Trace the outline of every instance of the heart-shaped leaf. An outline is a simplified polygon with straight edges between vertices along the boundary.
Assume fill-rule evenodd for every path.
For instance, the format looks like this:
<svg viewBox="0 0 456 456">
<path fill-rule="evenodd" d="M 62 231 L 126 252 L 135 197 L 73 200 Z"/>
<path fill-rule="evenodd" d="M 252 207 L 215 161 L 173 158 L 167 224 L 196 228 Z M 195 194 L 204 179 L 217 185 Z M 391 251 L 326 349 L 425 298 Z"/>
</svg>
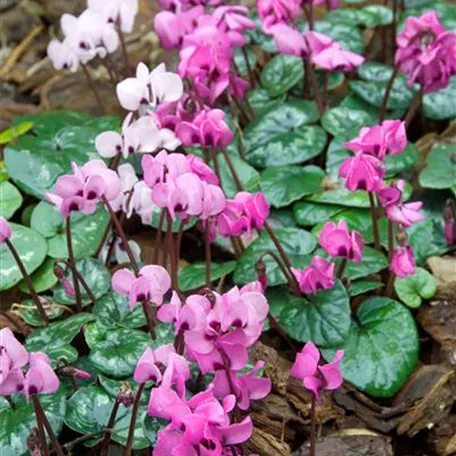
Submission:
<svg viewBox="0 0 456 456">
<path fill-rule="evenodd" d="M 97 301 L 93 309 L 93 313 L 96 315 L 97 319 L 104 327 L 111 328 L 115 327 L 132 328 L 139 328 L 146 325 L 146 321 L 142 307 L 143 306 L 136 306 L 130 311 L 128 296 L 123 296 L 113 292 L 109 292 L 99 299 Z"/>
<path fill-rule="evenodd" d="M 332 359 L 338 349 L 344 349 L 344 356 L 341 363 L 341 369 L 344 379 L 352 383 L 361 390 L 375 397 L 393 397 L 408 379 L 418 360 L 419 345 L 417 329 L 413 317 L 408 309 L 397 302 L 387 298 L 379 297 L 366 299 L 358 308 L 356 320 L 352 320 L 350 331 L 347 340 L 342 344 L 322 351 L 326 360 Z"/>
<path fill-rule="evenodd" d="M 414 308 L 418 308 L 421 304 L 423 299 L 429 299 L 433 297 L 437 288 L 435 279 L 427 270 L 417 267 L 415 273 L 402 279 L 396 278 L 394 285 L 396 293 L 401 301 L 409 307 Z"/>
<path fill-rule="evenodd" d="M 22 196 L 15 186 L 6 180 L 5 182 L 0 182 L 0 217 L 7 219 L 11 218 L 19 207 L 21 206 L 23 200 Z"/>
<path fill-rule="evenodd" d="M 54 273 L 54 266 L 55 258 L 47 257 L 44 262 L 40 265 L 38 269 L 34 271 L 30 277 L 36 292 L 40 293 L 49 289 L 53 287 L 57 283 L 58 279 Z M 19 283 L 19 289 L 25 293 L 30 292 L 24 280 Z"/>
<path fill-rule="evenodd" d="M 456 185 L 456 145 L 452 144 L 440 144 L 432 149 L 432 150 L 428 155 L 426 161 L 426 166 L 421 173 L 419 177 L 419 182 L 422 187 L 434 189 L 445 189 Z"/>
<path fill-rule="evenodd" d="M 84 337 L 86 342 L 90 349 L 93 349 L 97 344 L 106 340 L 108 332 L 112 329 L 108 326 L 104 326 L 99 320 L 87 324 L 85 328 L 84 333 Z"/>
<path fill-rule="evenodd" d="M 352 282 L 351 283 L 349 289 L 348 289 L 350 297 L 358 296 L 366 293 L 370 291 L 378 289 L 382 287 L 382 283 L 377 281 L 363 280 L 357 280 Z"/>
<path fill-rule="evenodd" d="M 434 120 L 441 120 L 452 119 L 456 117 L 456 103 L 454 103 L 454 94 L 456 90 L 456 78 L 454 75 L 450 80 L 449 85 L 445 88 L 438 91 L 423 95 L 423 105 L 424 115 L 428 118 Z"/>
<path fill-rule="evenodd" d="M 12 234 L 10 241 L 18 254 L 26 270 L 29 275 L 35 271 L 45 260 L 48 248 L 46 241 L 38 232 L 24 226 L 11 223 Z M 0 290 L 5 290 L 10 288 L 22 280 L 23 276 L 11 252 L 5 243 L 0 245 Z"/>
<path fill-rule="evenodd" d="M 254 166 L 262 167 L 295 164 L 303 162 L 319 154 L 324 148 L 326 144 L 326 134 L 322 128 L 306 125 L 318 119 L 318 111 L 314 102 L 302 101 L 292 101 L 273 107 L 256 118 L 247 128 L 245 132 L 246 160 Z"/>
<path fill-rule="evenodd" d="M 104 265 L 97 260 L 92 258 L 84 258 L 76 262 L 76 268 L 79 273 L 96 299 L 100 298 L 110 290 L 111 286 L 111 275 Z M 56 302 L 68 305 L 75 305 L 75 297 L 67 295 L 63 287 L 60 283 L 53 291 L 53 297 Z M 91 300 L 85 288 L 81 283 L 80 288 L 82 303 L 83 305 L 87 305 L 91 303 Z M 66 269 L 65 274 L 69 281 L 73 284 L 73 276 L 70 268 Z"/>
<path fill-rule="evenodd" d="M 92 363 L 97 370 L 109 376 L 116 377 L 125 377 L 131 375 L 139 358 L 143 353 L 146 347 L 151 344 L 151 339 L 149 335 L 141 331 L 132 329 L 122 329 L 110 329 L 106 335 L 106 339 L 100 342 L 93 347 L 89 357 Z"/>
<path fill-rule="evenodd" d="M 37 310 L 35 302 L 32 300 L 25 300 L 18 306 L 13 305 L 12 308 L 29 326 L 45 326 L 45 323 L 38 310 Z M 51 302 L 50 302 L 43 305 L 44 308 L 49 320 L 58 319 L 64 312 L 64 308 Z"/>
<path fill-rule="evenodd" d="M 111 412 L 115 402 L 115 398 L 111 397 L 104 389 L 98 386 L 88 386 L 79 389 L 68 401 L 65 422 L 71 429 L 84 435 L 104 429 L 107 426 Z M 129 427 L 131 419 L 132 407 L 126 408 L 120 404 L 114 424 L 114 431 L 111 435 L 112 441 L 125 445 L 127 440 Z M 150 447 L 150 442 L 146 437 L 143 430 L 143 422 L 146 415 L 146 411 L 145 407 L 140 407 L 134 434 L 133 445 L 133 449 L 144 449 Z M 103 438 L 103 433 L 95 440 L 90 443 L 95 444 Z"/>
<path fill-rule="evenodd" d="M 388 267 L 388 260 L 384 254 L 380 252 L 369 246 L 365 246 L 363 252 L 363 256 L 362 261 L 358 263 L 350 262 L 348 263 L 343 276 L 352 280 L 366 277 L 371 274 L 378 272 Z"/>
<path fill-rule="evenodd" d="M 255 111 L 256 115 L 258 115 L 276 105 L 280 104 L 285 100 L 285 96 L 281 96 L 276 98 L 272 98 L 266 90 L 261 88 L 252 89 L 247 92 L 247 97 L 250 103 Z"/>
<path fill-rule="evenodd" d="M 277 228 L 274 231 L 288 257 L 293 265 L 298 268 L 303 267 L 310 262 L 310 254 L 316 246 L 316 240 L 311 233 L 301 229 L 293 228 Z M 245 284 L 257 280 L 255 265 L 260 256 L 264 253 L 268 251 L 278 254 L 276 247 L 266 231 L 262 231 L 260 237 L 251 243 L 244 252 L 237 265 L 234 276 L 234 281 L 239 284 Z M 286 279 L 273 259 L 267 254 L 263 259 L 266 266 L 269 287 L 286 283 Z"/>
<path fill-rule="evenodd" d="M 333 289 L 321 291 L 314 295 L 308 295 L 307 299 L 292 295 L 283 290 L 277 289 L 270 292 L 268 296 L 272 312 L 274 312 L 281 325 L 292 338 L 301 342 L 311 341 L 322 347 L 330 347 L 344 342 L 350 329 L 350 313 L 349 298 L 344 286 L 339 280 Z"/>
<path fill-rule="evenodd" d="M 203 287 L 206 282 L 206 265 L 205 261 L 200 263 L 193 263 L 179 270 L 179 288 L 183 291 L 194 290 Z M 236 261 L 230 261 L 223 263 L 211 263 L 211 280 L 215 281 L 229 274 L 235 270 L 236 266 Z"/>
<path fill-rule="evenodd" d="M 323 116 L 321 120 L 322 124 L 326 131 L 343 141 L 347 141 L 357 136 L 362 127 L 371 125 L 371 118 L 369 114 L 364 111 L 353 109 L 346 107 L 339 106 L 328 110 Z"/>
<path fill-rule="evenodd" d="M 16 408 L 12 409 L 3 398 L 0 398 L 0 454 L 3 456 L 29 456 L 30 452 L 27 446 L 27 441 L 31 432 L 37 425 L 32 400 L 28 404 L 22 395 L 17 395 L 13 398 Z M 58 436 L 62 428 L 66 408 L 65 395 L 61 389 L 55 393 L 39 396 L 39 400 L 54 433 Z"/>
<path fill-rule="evenodd" d="M 276 97 L 285 93 L 299 82 L 304 77 L 304 69 L 302 59 L 292 56 L 279 54 L 272 58 L 264 68 L 261 74 L 261 83 L 271 97 Z"/>
<path fill-rule="evenodd" d="M 320 190 L 321 184 L 325 176 L 324 171 L 320 168 L 313 165 L 303 167 L 299 166 L 271 167 L 262 172 L 261 179 L 261 188 L 265 195 L 268 202 L 273 206 L 277 208 L 284 207 L 301 198 L 306 195 L 308 195 Z"/>
<path fill-rule="evenodd" d="M 394 70 L 392 66 L 377 62 L 370 61 L 366 61 L 365 63 L 357 68 L 357 73 L 359 77 L 367 81 L 383 82 L 387 82 L 389 81 Z"/>
<path fill-rule="evenodd" d="M 296 222 L 301 226 L 312 226 L 326 221 L 330 218 L 343 210 L 343 207 L 336 205 L 314 203 L 309 201 L 295 203 L 293 207 L 293 212 Z"/>
<path fill-rule="evenodd" d="M 61 321 L 49 324 L 48 326 L 35 330 L 26 340 L 26 348 L 30 351 L 45 351 L 65 346 L 71 344 L 72 341 L 80 331 L 83 326 L 89 322 L 94 320 L 95 318 L 92 314 L 86 313 L 78 313 L 80 314 L 73 315 Z"/>
</svg>

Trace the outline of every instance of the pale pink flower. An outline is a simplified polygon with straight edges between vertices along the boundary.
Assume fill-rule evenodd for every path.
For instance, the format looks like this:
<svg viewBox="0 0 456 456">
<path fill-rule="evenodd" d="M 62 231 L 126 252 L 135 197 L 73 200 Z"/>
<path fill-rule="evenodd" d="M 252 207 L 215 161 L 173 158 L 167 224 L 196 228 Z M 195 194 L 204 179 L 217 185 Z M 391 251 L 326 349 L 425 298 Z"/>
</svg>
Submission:
<svg viewBox="0 0 456 456">
<path fill-rule="evenodd" d="M 305 268 L 301 271 L 292 267 L 291 270 L 298 282 L 300 291 L 305 294 L 315 294 L 322 290 L 333 288 L 335 284 L 334 271 L 335 265 L 329 262 L 322 257 L 318 256 L 314 256 L 311 261 L 311 265 Z"/>
<path fill-rule="evenodd" d="M 25 375 L 24 388 L 23 392 L 28 402 L 31 395 L 38 394 L 48 394 L 56 392 L 60 386 L 60 382 L 51 365 L 48 356 L 41 352 L 34 352 L 30 354 L 28 371 Z"/>
</svg>

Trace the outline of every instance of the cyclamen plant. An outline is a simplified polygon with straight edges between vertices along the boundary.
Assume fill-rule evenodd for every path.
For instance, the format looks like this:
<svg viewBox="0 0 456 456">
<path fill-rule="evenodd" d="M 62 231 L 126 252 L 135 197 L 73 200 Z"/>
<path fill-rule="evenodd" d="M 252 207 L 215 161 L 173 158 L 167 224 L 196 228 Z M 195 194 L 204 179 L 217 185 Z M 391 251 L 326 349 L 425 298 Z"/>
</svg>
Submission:
<svg viewBox="0 0 456 456">
<path fill-rule="evenodd" d="M 419 350 L 415 324 L 409 311 L 395 300 L 397 283 L 413 278 L 421 261 L 415 253 L 413 230 L 425 220 L 422 201 L 409 201 L 409 186 L 390 165 L 406 155 L 412 135 L 410 126 L 426 95 L 446 88 L 456 73 L 456 34 L 445 29 L 434 11 L 407 18 L 394 44 L 394 68 L 388 76 L 380 102 L 367 113 L 341 104 L 346 128 L 329 124 L 335 109 L 329 81 L 340 76 L 352 80 L 369 66 L 368 56 L 347 48 L 342 36 L 323 32 L 314 10 L 330 11 L 339 7 L 339 1 L 257 0 L 257 20 L 245 5 L 226 5 L 220 0 L 161 0 L 153 25 L 162 48 L 178 52 L 177 71 L 130 61 L 125 35 L 132 32 L 138 9 L 137 0 L 88 0 L 88 8 L 77 17 L 65 13 L 60 20 L 64 41 L 51 40 L 47 51 L 55 69 L 75 71 L 82 68 L 102 110 L 103 100 L 92 80 L 90 65 L 102 64 L 119 104 L 126 112 L 120 127 L 101 127 L 92 142 L 99 156 L 82 164 L 77 156 L 53 184 L 39 191 L 46 207 L 61 223 L 64 247 L 50 254 L 57 284 L 52 296 L 39 296 L 25 255 L 16 248 L 17 226 L 0 216 L 0 243 L 19 269 L 43 327 L 33 332 L 22 344 L 8 327 L 0 331 L 0 394 L 14 411 L 23 397 L 33 405 L 36 424 L 30 431 L 28 448 L 37 454 L 50 455 L 47 434 L 54 452 L 63 456 L 79 443 L 95 444 L 99 455 L 107 456 L 111 444 L 124 445 L 124 455 L 150 447 L 154 456 L 255 456 L 251 440 L 256 423 L 249 412 L 277 386 L 268 375 L 268 364 L 256 356 L 254 348 L 269 328 L 289 349 L 290 375 L 301 382 L 310 402 L 310 456 L 316 455 L 318 409 L 322 399 L 348 382 L 374 397 L 392 397 L 414 370 Z M 395 332 L 407 339 L 409 358 L 387 364 L 385 379 L 359 378 L 365 349 L 352 341 L 371 337 L 369 325 L 379 327 L 393 351 L 400 348 Z M 299 77 L 276 96 L 258 88 L 258 73 L 250 53 L 256 33 L 277 50 L 285 69 L 283 79 Z M 40 398 L 69 395 L 65 423 L 83 436 L 63 446 Z M 277 228 L 277 210 L 305 197 L 304 204 L 315 204 L 312 233 L 289 226 Z M 191 229 L 195 256 L 204 258 L 203 272 L 188 288 L 184 284 L 181 260 L 185 253 L 185 231 Z M 86 234 L 100 230 L 98 247 L 87 255 L 75 224 L 99 213 L 110 215 L 107 224 L 95 223 Z M 132 219 L 156 230 L 148 265 L 143 263 L 139 241 L 128 237 Z M 393 86 L 405 74 L 405 89 L 419 85 L 408 106 L 390 110 Z M 455 244 L 455 208 L 451 199 L 445 204 L 441 234 L 448 246 Z M 83 328 L 85 354 L 93 374 L 75 364 L 79 354 L 69 343 Z M 83 416 L 81 397 L 95 407 L 109 404 L 104 423 Z M 235 261 L 235 269 L 218 274 L 219 246 Z M 155 424 L 153 442 L 144 443 L 145 416 Z M 52 309 L 64 313 L 73 305 L 75 316 L 53 323 Z M 344 199 L 352 201 L 360 213 L 344 211 Z M 332 135 L 329 147 L 323 127 L 305 125 L 317 121 Z M 260 187 L 250 182 L 249 173 L 263 180 Z M 382 359 L 368 359 L 374 372 Z M 329 154 L 336 149 L 343 152 L 334 160 Z M 349 118 L 355 110 L 363 122 Z M 320 167 L 326 158 L 328 177 Z M 374 279 L 375 292 L 370 286 L 365 277 Z M 398 5 L 394 0 L 394 31 Z M 272 92 L 282 83 L 273 79 Z M 260 175 L 251 165 L 266 169 Z M 41 345 L 43 352 L 27 348 Z M 122 63 L 115 54 L 119 47 Z"/>
</svg>

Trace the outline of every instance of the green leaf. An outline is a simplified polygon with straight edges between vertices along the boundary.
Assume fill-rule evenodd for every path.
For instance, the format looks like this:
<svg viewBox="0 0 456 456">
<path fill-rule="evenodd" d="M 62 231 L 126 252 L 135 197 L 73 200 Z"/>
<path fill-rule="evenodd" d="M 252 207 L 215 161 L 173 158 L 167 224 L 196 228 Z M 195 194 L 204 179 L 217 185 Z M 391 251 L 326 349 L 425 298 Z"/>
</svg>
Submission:
<svg viewBox="0 0 456 456">
<path fill-rule="evenodd" d="M 49 324 L 48 326 L 35 330 L 26 340 L 26 348 L 30 351 L 43 351 L 48 354 L 48 350 L 59 348 L 69 345 L 79 332 L 84 325 L 96 318 L 93 315 L 88 313 L 78 313 L 80 314 L 73 315 L 61 321 Z"/>
<path fill-rule="evenodd" d="M 330 218 L 343 210 L 342 206 L 335 205 L 312 203 L 314 202 L 305 201 L 294 204 L 293 211 L 296 222 L 301 226 L 312 226 L 326 221 Z"/>
<path fill-rule="evenodd" d="M 368 27 L 374 27 L 382 25 L 387 25 L 392 24 L 393 20 L 393 14 L 392 9 L 383 5 L 368 5 L 361 10 L 362 12 L 367 13 L 365 17 L 364 24 Z"/>
<path fill-rule="evenodd" d="M 194 290 L 203 287 L 206 282 L 205 273 L 206 275 L 206 265 L 205 261 L 200 263 L 193 263 L 179 270 L 179 288 L 183 291 Z M 211 263 L 211 280 L 213 282 L 229 274 L 235 270 L 236 266 L 236 261 L 230 261 L 223 263 Z"/>
<path fill-rule="evenodd" d="M 348 263 L 343 276 L 353 280 L 367 277 L 368 275 L 376 273 L 388 267 L 388 260 L 385 255 L 371 247 L 365 245 L 363 252 L 363 256 L 362 261 L 358 263 L 350 262 Z"/>
<path fill-rule="evenodd" d="M 333 289 L 323 290 L 314 295 L 309 295 L 305 298 L 292 295 L 280 289 L 273 290 L 268 294 L 268 298 L 280 324 L 291 337 L 300 342 L 306 342 L 311 341 L 322 347 L 330 347 L 344 342 L 348 335 L 350 327 L 350 308 L 348 295 L 342 283 L 338 281 Z"/>
<path fill-rule="evenodd" d="M 386 158 L 386 176 L 393 176 L 400 173 L 413 170 L 418 163 L 419 152 L 415 145 L 411 143 L 409 143 L 406 148 L 405 151 L 400 154 L 396 155 L 388 155 Z"/>
<path fill-rule="evenodd" d="M 53 347 L 43 350 L 49 356 L 51 363 L 52 367 L 55 369 L 58 365 L 61 360 L 64 360 L 66 364 L 73 364 L 77 360 L 79 355 L 77 350 L 73 346 L 69 345 L 65 345 L 60 347 Z"/>
<path fill-rule="evenodd" d="M 16 405 L 16 410 L 11 409 L 1 397 L 0 404 L 0 454 L 3 456 L 29 456 L 30 452 L 27 447 L 27 440 L 31 432 L 37 425 L 32 400 L 27 404 L 23 395 L 16 395 L 13 399 Z M 54 433 L 58 436 L 62 428 L 64 419 L 66 406 L 65 397 L 61 389 L 55 393 L 46 395 L 40 395 L 39 399 L 42 407 Z"/>
<path fill-rule="evenodd" d="M 436 253 L 436 248 L 433 229 L 433 221 L 428 217 L 424 220 L 414 224 L 407 229 L 408 239 L 408 243 L 413 247 L 415 260 L 418 265 L 424 265 L 428 258 Z"/>
<path fill-rule="evenodd" d="M 241 49 L 235 47 L 234 57 L 234 61 L 238 70 L 241 76 L 248 76 L 248 66 L 245 58 Z M 255 69 L 257 62 L 257 57 L 255 51 L 250 47 L 243 47 L 246 51 L 247 57 L 251 70 Z"/>
<path fill-rule="evenodd" d="M 320 190 L 325 174 L 321 168 L 313 165 L 303 167 L 299 166 L 271 167 L 262 172 L 261 179 L 261 188 L 270 204 L 276 208 L 280 208 L 288 205 L 306 195 L 308 195 Z"/>
<path fill-rule="evenodd" d="M 335 179 L 339 178 L 338 177 L 338 172 L 340 167 L 345 159 L 353 155 L 349 150 L 345 148 L 344 144 L 344 140 L 338 138 L 334 138 L 329 145 L 327 150 L 326 163 L 326 172 Z"/>
<path fill-rule="evenodd" d="M 424 115 L 428 118 L 434 120 L 444 120 L 456 118 L 456 103 L 454 103 L 454 94 L 456 91 L 456 78 L 454 75 L 450 80 L 449 85 L 445 88 L 438 91 L 427 94 L 424 95 L 423 100 Z"/>
<path fill-rule="evenodd" d="M 107 268 L 94 258 L 84 258 L 76 262 L 76 269 L 82 277 L 93 294 L 95 299 L 99 299 L 109 291 L 111 287 L 111 276 Z M 75 305 L 75 297 L 67 295 L 62 285 L 60 283 L 53 291 L 54 300 L 59 303 L 67 305 Z M 83 306 L 91 304 L 91 300 L 85 288 L 80 284 L 81 297 Z M 70 268 L 66 269 L 65 274 L 69 281 L 73 284 L 73 276 Z"/>
<path fill-rule="evenodd" d="M 58 279 L 54 273 L 54 263 L 55 259 L 47 257 L 44 262 L 40 265 L 38 269 L 34 271 L 30 277 L 36 292 L 40 293 L 49 289 L 53 287 L 57 283 Z M 25 293 L 30 292 L 24 280 L 19 283 L 19 289 Z"/>
<path fill-rule="evenodd" d="M 105 341 L 108 333 L 112 328 L 105 326 L 98 320 L 90 323 L 85 327 L 84 333 L 84 337 L 86 342 L 90 349 L 92 349 L 99 343 Z"/>
<path fill-rule="evenodd" d="M 350 332 L 348 338 L 344 343 L 322 351 L 325 359 L 329 360 L 334 357 L 336 350 L 344 349 L 344 356 L 341 362 L 341 369 L 343 377 L 361 390 L 375 397 L 393 397 L 408 379 L 418 360 L 419 346 L 418 335 L 415 323 L 410 311 L 397 302 L 387 298 L 379 297 L 366 299 L 357 309 L 357 318 L 352 320 Z"/>
<path fill-rule="evenodd" d="M 67 402 L 67 412 L 65 418 L 66 425 L 75 431 L 84 435 L 104 429 L 108 424 L 110 415 L 115 402 L 115 398 L 111 397 L 104 389 L 98 386 L 87 386 L 79 389 Z M 127 440 L 129 427 L 131 419 L 132 407 L 126 408 L 120 404 L 116 417 L 114 425 L 114 431 L 111 436 L 111 440 L 125 446 Z M 143 426 L 143 422 L 146 415 L 146 411 L 145 407 L 140 407 L 134 434 L 133 445 L 133 449 L 143 449 L 148 448 L 150 444 L 144 433 Z M 100 434 L 96 441 L 90 441 L 94 444 L 103 438 L 103 434 Z"/>
<path fill-rule="evenodd" d="M 281 104 L 285 99 L 285 95 L 277 98 L 271 98 L 266 90 L 261 88 L 256 89 L 250 89 L 247 93 L 247 97 L 255 112 L 258 115 L 276 105 Z"/>
<path fill-rule="evenodd" d="M 344 49 L 360 54 L 364 54 L 364 39 L 360 29 L 351 25 L 342 23 L 334 23 L 323 21 L 316 21 L 314 25 L 315 31 L 322 33 L 329 36 L 339 43 Z"/>
<path fill-rule="evenodd" d="M 433 297 L 436 291 L 437 287 L 435 278 L 427 271 L 421 268 L 416 268 L 415 273 L 402 279 L 396 278 L 394 285 L 396 293 L 401 301 L 409 307 L 414 308 L 420 307 L 423 299 L 429 299 Z"/>
<path fill-rule="evenodd" d="M 20 306 L 13 305 L 12 309 L 30 326 L 45 326 L 45 323 L 38 310 L 37 309 L 34 301 L 29 299 L 21 302 Z M 55 304 L 50 302 L 43 305 L 47 316 L 51 320 L 59 318 L 64 312 L 63 307 Z"/>
<path fill-rule="evenodd" d="M 21 136 L 31 130 L 34 126 L 33 122 L 27 121 L 17 125 L 14 125 L 7 129 L 2 131 L 0 134 L 0 145 L 3 145 L 12 142 L 17 138 Z"/>
<path fill-rule="evenodd" d="M 387 84 L 387 82 L 365 81 L 351 81 L 350 86 L 354 93 L 367 102 L 376 107 L 381 107 Z M 406 86 L 406 83 L 403 78 L 397 77 L 394 82 L 388 100 L 387 109 L 406 109 L 410 104 L 413 98 L 413 91 Z"/>
<path fill-rule="evenodd" d="M 326 144 L 326 134 L 322 128 L 306 125 L 318 119 L 318 111 L 314 102 L 302 101 L 291 101 L 272 108 L 260 115 L 249 125 L 245 131 L 246 159 L 251 165 L 260 167 L 277 166 L 301 163 L 319 154 L 324 148 Z"/>
<path fill-rule="evenodd" d="M 260 183 L 260 174 L 250 165 L 240 158 L 230 153 L 230 158 L 238 176 L 246 191 L 251 192 L 257 191 Z M 232 176 L 232 174 L 226 161 L 222 154 L 218 158 L 219 161 L 221 184 L 226 196 L 229 198 L 233 198 L 239 191 Z"/>
<path fill-rule="evenodd" d="M 132 329 L 122 329 L 110 329 L 106 335 L 106 339 L 100 342 L 94 346 L 90 354 L 89 359 L 98 371 L 112 377 L 125 377 L 132 374 L 138 360 L 146 348 L 151 343 L 151 339 L 149 335 L 141 331 Z"/>
<path fill-rule="evenodd" d="M 310 254 L 316 246 L 316 240 L 311 233 L 301 229 L 293 228 L 277 228 L 274 231 L 288 257 L 293 265 L 298 268 L 302 268 L 310 262 Z M 278 254 L 276 247 L 266 231 L 262 231 L 260 236 L 247 247 L 239 261 L 234 274 L 234 283 L 243 284 L 257 280 L 257 275 L 255 269 L 255 265 L 260 256 L 267 251 L 271 251 Z M 268 281 L 269 286 L 285 284 L 286 280 L 276 263 L 268 254 L 263 259 L 266 265 Z"/>
<path fill-rule="evenodd" d="M 64 229 L 64 220 L 59 211 L 55 206 L 42 200 L 33 210 L 30 223 L 32 228 L 46 238 L 51 238 L 53 237 Z M 76 213 L 72 215 L 72 223 L 83 217 Z"/>
<path fill-rule="evenodd" d="M 270 97 L 274 98 L 285 93 L 303 79 L 304 73 L 303 60 L 297 57 L 279 54 L 272 58 L 264 68 L 261 74 L 261 84 L 267 91 Z"/>
<path fill-rule="evenodd" d="M 93 309 L 93 313 L 96 315 L 97 319 L 104 327 L 111 328 L 115 327 L 132 328 L 139 328 L 146 325 L 146 320 L 143 311 L 142 306 L 135 306 L 131 311 L 129 307 L 129 301 L 127 296 L 123 296 L 113 292 L 109 292 L 99 299 L 97 301 Z"/>
<path fill-rule="evenodd" d="M 387 82 L 389 81 L 394 70 L 392 66 L 377 62 L 367 61 L 362 65 L 357 68 L 357 72 L 359 77 L 367 81 L 383 82 Z"/>
<path fill-rule="evenodd" d="M 11 218 L 19 207 L 21 206 L 23 200 L 22 196 L 15 186 L 6 180 L 5 182 L 0 182 L 0 217 L 7 219 Z"/>
<path fill-rule="evenodd" d="M 351 8 L 340 8 L 338 9 L 331 10 L 325 15 L 325 20 L 330 22 L 336 25 L 339 24 L 346 24 L 350 26 L 355 26 L 365 24 L 369 19 L 370 15 L 363 10 Z"/>
<path fill-rule="evenodd" d="M 48 247 L 46 241 L 40 234 L 33 230 L 24 226 L 11 223 L 12 234 L 10 241 L 17 252 L 28 274 L 32 273 L 42 264 L 46 257 Z M 10 288 L 22 280 L 23 277 L 12 254 L 6 244 L 7 243 L 0 244 L 0 290 L 5 290 Z"/>
<path fill-rule="evenodd" d="M 326 131 L 341 140 L 347 141 L 356 137 L 362 127 L 371 125 L 371 118 L 367 112 L 339 106 L 328 110 L 322 117 L 321 122 Z"/>
<path fill-rule="evenodd" d="M 373 290 L 380 289 L 383 285 L 382 283 L 377 281 L 363 280 L 352 281 L 349 288 L 349 293 L 350 297 L 353 297 L 361 295 Z"/>
<path fill-rule="evenodd" d="M 144 432 L 150 443 L 153 447 L 156 444 L 158 432 L 167 425 L 167 422 L 151 416 L 146 416 L 144 420 L 143 425 Z"/>
<path fill-rule="evenodd" d="M 427 157 L 426 162 L 426 166 L 421 173 L 419 177 L 419 182 L 422 187 L 434 189 L 445 189 L 456 185 L 456 144 L 441 144 L 434 147 Z"/>
</svg>

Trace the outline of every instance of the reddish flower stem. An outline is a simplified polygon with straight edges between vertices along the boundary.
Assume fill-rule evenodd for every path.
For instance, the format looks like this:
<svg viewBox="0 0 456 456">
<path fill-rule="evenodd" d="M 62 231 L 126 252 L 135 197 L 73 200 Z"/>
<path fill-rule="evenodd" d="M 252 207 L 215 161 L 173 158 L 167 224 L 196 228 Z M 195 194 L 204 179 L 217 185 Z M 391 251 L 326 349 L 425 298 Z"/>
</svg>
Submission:
<svg viewBox="0 0 456 456">
<path fill-rule="evenodd" d="M 162 240 L 162 235 L 164 222 L 166 215 L 166 210 L 162 208 L 162 211 L 160 215 L 159 222 L 157 228 L 157 233 L 155 241 L 155 245 L 153 259 L 153 263 L 156 265 L 159 259 L 159 252 Z"/>
<path fill-rule="evenodd" d="M 70 267 L 72 271 L 73 279 L 73 286 L 75 293 L 76 311 L 79 312 L 82 310 L 82 304 L 81 295 L 78 278 L 77 271 L 72 242 L 71 225 L 70 216 L 68 216 L 66 220 L 66 231 L 67 247 L 69 258 Z"/>
<path fill-rule="evenodd" d="M 422 85 L 421 85 L 419 90 L 415 93 L 411 103 L 408 111 L 404 119 L 407 128 L 409 126 L 419 108 L 421 104 L 424 93 L 424 90 Z"/>
<path fill-rule="evenodd" d="M 310 443 L 310 447 L 309 456 L 315 456 L 316 454 L 316 401 L 315 396 L 316 395 L 312 394 L 311 411 L 311 426 Z"/>
<path fill-rule="evenodd" d="M 372 192 L 368 192 L 370 207 L 372 222 L 373 235 L 374 239 L 374 243 L 376 250 L 381 251 L 381 247 L 379 231 L 377 215 L 377 210 L 375 202 L 374 195 Z"/>
<path fill-rule="evenodd" d="M 125 449 L 124 456 L 131 456 L 134 434 L 140 403 L 141 397 L 143 393 L 145 387 L 145 383 L 141 383 L 139 387 L 136 394 L 135 399 L 133 406 L 132 413 L 128 435 Z"/>
<path fill-rule="evenodd" d="M 211 220 L 207 219 L 205 225 L 205 231 L 204 235 L 205 243 L 205 251 L 206 273 L 206 287 L 210 289 L 211 287 L 211 260 L 210 235 L 209 231 L 210 229 L 210 221 Z"/>
<path fill-rule="evenodd" d="M 107 429 L 111 429 L 114 428 L 115 421 L 120 403 L 119 402 L 116 397 L 116 400 L 113 406 L 109 419 L 107 426 L 106 425 Z M 111 433 L 105 433 L 104 439 L 103 440 L 101 444 L 100 456 L 107 456 L 111 439 Z"/>
<path fill-rule="evenodd" d="M 101 114 L 105 114 L 106 111 L 101 99 L 100 95 L 97 90 L 93 80 L 86 66 L 87 65 L 81 64 L 83 71 L 88 83 L 88 85 L 90 89 L 93 93 L 95 97 L 97 103 L 100 110 Z"/>
<path fill-rule="evenodd" d="M 386 87 L 380 110 L 379 119 L 380 124 L 384 120 L 385 120 L 389 98 L 394 82 L 396 78 L 399 73 L 399 66 L 395 66 L 390 78 Z"/>
<path fill-rule="evenodd" d="M 34 408 L 37 424 L 39 443 L 40 449 L 42 453 L 42 456 L 49 456 L 50 454 L 46 439 L 45 433 L 41 416 L 37 407 L 35 400 L 32 400 Z"/>
</svg>

